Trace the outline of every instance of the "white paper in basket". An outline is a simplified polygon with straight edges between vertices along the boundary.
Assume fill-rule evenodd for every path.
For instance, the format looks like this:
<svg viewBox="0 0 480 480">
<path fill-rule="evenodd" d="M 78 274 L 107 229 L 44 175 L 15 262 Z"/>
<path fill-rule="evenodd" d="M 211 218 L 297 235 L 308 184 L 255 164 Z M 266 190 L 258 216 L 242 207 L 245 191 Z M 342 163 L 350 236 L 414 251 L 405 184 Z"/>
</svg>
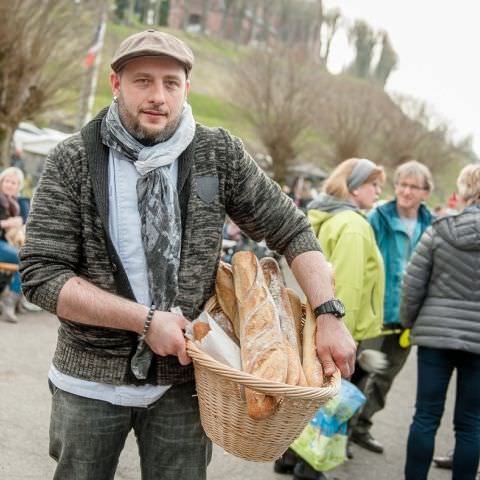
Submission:
<svg viewBox="0 0 480 480">
<path fill-rule="evenodd" d="M 194 320 L 191 324 L 187 326 L 186 335 L 190 339 L 206 353 L 216 360 L 237 370 L 241 370 L 241 356 L 239 347 L 224 331 L 210 315 L 206 312 L 202 312 L 198 318 Z M 208 323 L 211 329 L 205 337 L 200 341 L 193 340 L 193 325 L 198 322 Z"/>
</svg>

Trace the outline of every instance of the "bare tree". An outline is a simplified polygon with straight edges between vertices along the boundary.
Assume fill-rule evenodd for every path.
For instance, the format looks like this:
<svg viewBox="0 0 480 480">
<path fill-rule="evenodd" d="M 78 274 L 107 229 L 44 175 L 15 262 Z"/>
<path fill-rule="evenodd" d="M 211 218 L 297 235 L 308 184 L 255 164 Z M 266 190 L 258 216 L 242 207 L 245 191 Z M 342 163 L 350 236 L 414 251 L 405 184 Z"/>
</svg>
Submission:
<svg viewBox="0 0 480 480">
<path fill-rule="evenodd" d="M 223 3 L 222 15 L 220 33 L 221 38 L 225 40 L 226 36 L 227 21 L 234 5 L 235 0 L 224 0 Z"/>
<path fill-rule="evenodd" d="M 96 13 L 92 3 L 84 1 L 80 5 L 68 0 L 24 0 L 13 5 L 7 0 L 0 0 L 0 159 L 2 165 L 9 165 L 9 150 L 13 133 L 21 121 L 34 118 L 60 102 L 59 92 L 66 96 L 66 87 L 71 92 L 78 94 L 81 75 L 82 61 L 85 57 L 88 45 L 91 41 L 92 22 L 91 18 L 92 10 Z"/>
<path fill-rule="evenodd" d="M 247 7 L 248 5 L 247 0 L 238 0 L 235 3 L 234 20 L 234 24 L 233 41 L 238 45 L 241 41 L 243 24 Z"/>
<path fill-rule="evenodd" d="M 205 34 L 206 32 L 207 34 L 208 26 L 208 17 L 210 10 L 210 0 L 203 0 L 202 3 L 202 15 L 200 24 L 201 28 L 201 33 Z"/>
<path fill-rule="evenodd" d="M 398 109 L 391 111 L 389 116 L 385 117 L 385 138 L 383 144 L 385 155 L 394 166 L 400 163 L 405 156 L 415 158 L 438 171 L 448 165 L 455 156 L 468 156 L 468 152 L 462 142 L 455 143 L 448 122 L 441 118 L 426 102 L 407 96 L 396 95 L 395 100 Z"/>
<path fill-rule="evenodd" d="M 325 73 L 325 80 L 316 110 L 316 127 L 326 135 L 333 148 L 333 161 L 337 163 L 351 157 L 366 156 L 377 137 L 383 118 L 384 104 L 389 101 L 385 93 L 367 82 L 346 77 L 335 77 Z"/>
<path fill-rule="evenodd" d="M 310 61 L 300 52 L 283 47 L 278 49 L 267 49 L 255 52 L 240 63 L 235 72 L 235 86 L 232 93 L 236 103 L 241 105 L 272 160 L 274 178 L 280 182 L 284 181 L 289 167 L 294 162 L 302 147 L 299 141 L 302 135 L 311 125 L 312 104 L 315 100 L 318 83 L 315 78 L 315 70 Z"/>
<path fill-rule="evenodd" d="M 385 86 L 388 79 L 393 70 L 397 67 L 398 61 L 398 56 L 393 47 L 387 32 L 380 32 L 381 44 L 381 53 L 378 61 L 376 65 L 373 73 L 373 77 L 380 85 Z"/>
<path fill-rule="evenodd" d="M 349 39 L 355 50 L 355 57 L 348 69 L 348 73 L 359 78 L 369 78 L 371 73 L 371 66 L 375 47 L 377 43 L 377 36 L 371 27 L 364 20 L 357 20 L 349 31 Z"/>
</svg>

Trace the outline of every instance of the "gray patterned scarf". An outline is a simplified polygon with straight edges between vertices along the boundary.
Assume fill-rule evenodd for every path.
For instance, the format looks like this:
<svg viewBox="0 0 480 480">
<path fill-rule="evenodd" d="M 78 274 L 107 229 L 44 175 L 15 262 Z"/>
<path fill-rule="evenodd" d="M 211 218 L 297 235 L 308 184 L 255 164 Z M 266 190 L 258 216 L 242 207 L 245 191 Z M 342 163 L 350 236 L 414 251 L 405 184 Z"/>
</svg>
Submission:
<svg viewBox="0 0 480 480">
<path fill-rule="evenodd" d="M 138 207 L 141 223 L 141 235 L 145 253 L 148 272 L 148 280 L 152 301 L 158 310 L 167 311 L 173 306 L 178 290 L 178 271 L 180 259 L 181 239 L 181 218 L 177 190 L 170 174 L 170 166 L 190 144 L 195 134 L 195 124 L 190 105 L 184 104 L 179 125 L 173 135 L 167 140 L 152 146 L 145 146 L 133 137 L 125 128 L 120 120 L 117 103 L 113 101 L 102 123 L 102 140 L 105 145 L 119 152 L 132 162 L 140 175 L 137 184 Z M 142 340 L 140 341 L 131 365 L 133 372 L 138 379 L 146 379 L 153 354 Z"/>
</svg>

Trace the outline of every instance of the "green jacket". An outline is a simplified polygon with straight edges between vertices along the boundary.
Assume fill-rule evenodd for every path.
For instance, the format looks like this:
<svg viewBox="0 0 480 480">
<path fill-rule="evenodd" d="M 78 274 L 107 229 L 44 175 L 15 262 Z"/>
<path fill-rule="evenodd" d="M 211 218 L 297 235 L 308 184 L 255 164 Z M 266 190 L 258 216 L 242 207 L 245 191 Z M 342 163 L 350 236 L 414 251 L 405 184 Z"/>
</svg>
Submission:
<svg viewBox="0 0 480 480">
<path fill-rule="evenodd" d="M 373 231 L 365 217 L 351 205 L 343 204 L 345 208 L 332 209 L 328 211 L 322 211 L 317 208 L 322 208 L 321 203 L 312 202 L 311 207 L 318 207 L 309 209 L 308 214 L 309 219 L 326 257 L 334 266 L 336 295 L 344 303 L 346 308 L 345 323 L 355 340 L 360 341 L 380 335 L 383 320 L 384 276 L 384 269 L 382 257 L 377 247 Z"/>
<path fill-rule="evenodd" d="M 178 189 L 182 223 L 182 245 L 178 278 L 179 292 L 177 302 L 186 318 L 195 319 L 214 290 L 216 272 L 221 252 L 223 225 L 226 213 L 255 241 L 265 239 L 268 247 L 285 255 L 288 262 L 303 252 L 320 249 L 308 221 L 276 184 L 263 173 L 244 149 L 241 142 L 222 129 L 211 129 L 197 124 L 194 140 L 179 158 Z M 100 132 L 104 110 L 78 133 L 58 145 L 50 155 L 35 194 L 27 226 L 26 243 L 21 253 L 22 284 L 26 297 L 46 310 L 56 314 L 59 293 L 67 280 L 78 275 L 107 291 L 134 300 L 134 296 L 124 269 L 108 233 L 108 149 L 101 141 Z M 136 348 L 137 336 L 135 332 L 89 326 L 60 319 L 59 335 L 53 362 L 57 369 L 66 374 L 88 380 L 113 384 L 137 383 L 130 369 L 130 360 Z M 156 357 L 146 382 L 154 384 L 182 383 L 193 378 L 192 366 L 182 367 L 175 356 Z"/>
</svg>

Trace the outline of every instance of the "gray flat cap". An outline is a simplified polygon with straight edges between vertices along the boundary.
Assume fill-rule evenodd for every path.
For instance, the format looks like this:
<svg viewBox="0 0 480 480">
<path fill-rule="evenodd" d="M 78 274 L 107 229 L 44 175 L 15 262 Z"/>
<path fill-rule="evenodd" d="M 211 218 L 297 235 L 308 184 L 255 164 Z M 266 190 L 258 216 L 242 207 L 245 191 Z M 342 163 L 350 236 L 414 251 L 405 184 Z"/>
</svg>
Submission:
<svg viewBox="0 0 480 480">
<path fill-rule="evenodd" d="M 167 33 L 151 29 L 132 35 L 123 40 L 112 58 L 111 68 L 116 72 L 120 71 L 127 62 L 137 57 L 150 56 L 168 56 L 175 59 L 185 66 L 187 75 L 193 67 L 194 57 L 192 50 L 182 41 L 176 37 Z"/>
</svg>

